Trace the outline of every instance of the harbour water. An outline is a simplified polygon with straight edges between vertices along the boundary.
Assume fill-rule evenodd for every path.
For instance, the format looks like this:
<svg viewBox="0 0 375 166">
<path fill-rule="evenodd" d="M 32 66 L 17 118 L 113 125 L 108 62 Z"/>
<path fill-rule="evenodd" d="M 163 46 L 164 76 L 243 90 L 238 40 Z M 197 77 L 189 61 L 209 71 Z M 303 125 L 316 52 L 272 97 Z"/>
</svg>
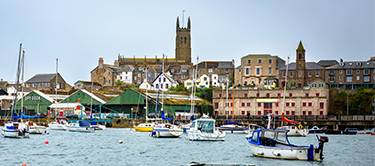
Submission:
<svg viewBox="0 0 375 166">
<path fill-rule="evenodd" d="M 321 166 L 328 165 L 374 165 L 375 151 L 375 136 L 367 135 L 328 135 L 330 141 L 324 145 L 324 161 L 320 162 L 314 162 L 287 160 L 280 160 L 261 158 L 252 156 L 248 145 L 243 134 L 227 134 L 225 142 L 199 142 L 189 141 L 185 139 L 185 134 L 176 139 L 169 139 L 153 138 L 147 133 L 136 132 L 132 129 L 126 128 L 108 128 L 103 131 L 95 131 L 95 133 L 77 133 L 65 131 L 49 131 L 49 134 L 39 135 L 32 135 L 27 139 L 18 139 L 0 138 L 0 165 L 13 165 L 20 166 L 25 163 L 29 166 L 52 165 L 121 165 L 156 165 L 171 166 L 185 165 L 193 161 L 197 162 L 214 164 L 244 164 L 267 165 L 317 165 Z M 317 147 L 318 143 L 315 135 L 311 134 L 306 137 L 299 137 L 289 138 L 290 142 L 297 145 L 306 145 L 313 144 Z M 119 140 L 123 140 L 123 144 L 119 144 Z M 44 141 L 49 141 L 49 144 L 45 144 Z"/>
</svg>

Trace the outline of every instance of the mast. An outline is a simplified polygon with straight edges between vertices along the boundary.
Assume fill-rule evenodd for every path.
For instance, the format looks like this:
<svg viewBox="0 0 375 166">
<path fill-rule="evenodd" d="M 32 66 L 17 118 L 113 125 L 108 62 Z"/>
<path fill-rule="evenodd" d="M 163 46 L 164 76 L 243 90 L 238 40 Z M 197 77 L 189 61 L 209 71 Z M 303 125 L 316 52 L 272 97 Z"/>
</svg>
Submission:
<svg viewBox="0 0 375 166">
<path fill-rule="evenodd" d="M 16 107 L 17 99 L 18 90 L 20 70 L 21 54 L 22 47 L 22 43 L 20 43 L 19 56 L 18 60 L 17 73 L 15 82 L 16 84 L 15 88 L 16 94 L 15 92 L 15 97 L 12 110 L 11 117 L 11 122 L 13 122 L 13 118 Z"/>
<path fill-rule="evenodd" d="M 287 60 L 286 72 L 284 86 L 284 91 L 283 100 L 282 115 L 284 114 L 285 104 L 285 98 L 287 81 L 288 72 L 289 62 L 289 56 Z M 283 121 L 281 121 L 281 127 L 283 125 Z"/>
<path fill-rule="evenodd" d="M 161 74 L 162 78 L 160 86 L 164 85 L 164 78 L 166 77 L 164 73 L 164 55 L 163 53 L 162 68 L 162 76 Z M 163 88 L 165 88 L 165 86 L 163 86 L 162 91 L 162 103 L 161 112 L 163 112 L 164 110 L 164 92 Z M 165 111 L 164 113 L 165 116 Z"/>
<path fill-rule="evenodd" d="M 234 82 L 232 85 L 232 105 L 233 103 L 232 110 L 233 113 L 232 114 L 232 120 L 234 123 L 234 105 L 235 107 L 234 100 Z"/>
<path fill-rule="evenodd" d="M 146 95 L 145 93 L 146 99 L 146 123 L 148 119 L 148 95 L 147 97 L 148 93 L 148 81 L 147 76 L 148 78 L 147 72 L 148 70 L 146 65 L 146 80 L 145 78 L 146 82 Z"/>
<path fill-rule="evenodd" d="M 22 93 L 21 98 L 22 96 L 21 101 L 21 113 L 20 117 L 21 119 L 21 123 L 23 122 L 22 118 L 23 108 L 23 96 L 24 98 L 23 94 L 23 90 L 24 78 L 24 59 L 25 51 L 23 51 L 22 60 L 22 73 L 21 82 L 22 80 L 21 89 L 21 95 Z"/>
<path fill-rule="evenodd" d="M 56 74 L 55 81 L 56 79 L 55 90 L 55 94 L 56 92 L 55 99 L 55 117 L 56 115 L 56 111 L 59 115 L 59 112 L 57 112 L 57 91 L 58 77 L 58 58 L 56 58 Z"/>
<path fill-rule="evenodd" d="M 195 110 L 194 105 L 195 107 L 195 101 L 196 85 L 196 81 L 194 80 L 198 79 L 196 77 L 198 76 L 196 76 L 198 73 L 198 66 L 199 62 L 199 58 L 197 55 L 197 62 L 195 71 L 195 73 L 193 69 L 193 82 L 192 93 L 191 97 L 192 95 L 191 106 L 191 110 L 190 114 L 192 114 L 189 116 L 193 116 L 195 111 L 193 110 Z"/>
</svg>

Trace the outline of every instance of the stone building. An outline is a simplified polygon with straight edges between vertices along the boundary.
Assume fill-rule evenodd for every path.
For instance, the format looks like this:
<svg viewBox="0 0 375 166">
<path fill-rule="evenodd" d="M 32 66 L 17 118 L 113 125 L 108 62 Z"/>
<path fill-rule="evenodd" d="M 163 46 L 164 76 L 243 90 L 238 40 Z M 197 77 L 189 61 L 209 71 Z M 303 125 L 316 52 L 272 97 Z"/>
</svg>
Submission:
<svg viewBox="0 0 375 166">
<path fill-rule="evenodd" d="M 268 85 L 272 85 L 275 82 L 277 82 L 277 72 L 280 67 L 285 66 L 285 61 L 279 57 L 277 56 L 273 56 L 269 54 L 250 54 L 241 58 L 241 66 L 240 66 L 236 68 L 236 73 L 235 85 L 254 85 L 258 87 L 263 87 Z"/>
<path fill-rule="evenodd" d="M 114 64 L 115 65 L 103 64 L 103 58 L 99 58 L 99 65 L 95 69 L 91 71 L 91 80 L 99 83 L 105 86 L 113 86 L 115 81 L 118 79 L 118 75 L 122 75 L 123 71 L 122 69 L 126 66 L 131 66 L 135 69 L 132 74 L 132 83 L 138 85 L 142 83 L 143 79 L 143 75 L 145 75 L 145 70 L 136 70 L 139 68 L 143 68 L 146 66 L 161 66 L 163 61 L 163 58 L 155 56 L 155 58 L 147 58 L 146 56 L 143 58 L 137 58 L 134 56 L 131 58 L 125 58 L 125 56 L 119 54 L 117 59 Z M 166 70 L 177 71 L 175 72 L 170 72 L 173 78 L 181 82 L 184 80 L 189 79 L 189 72 L 191 65 L 191 27 L 190 16 L 188 19 L 187 27 L 181 27 L 179 19 L 177 16 L 176 29 L 176 37 L 175 42 L 176 46 L 175 51 L 175 58 L 169 58 L 166 56 L 164 60 L 164 65 Z M 137 77 L 136 81 L 133 77 Z"/>
<path fill-rule="evenodd" d="M 325 79 L 329 84 L 330 88 L 341 88 L 349 90 L 352 89 L 357 89 L 360 87 L 364 87 L 368 89 L 371 89 L 375 87 L 375 60 L 361 61 L 344 61 L 341 59 L 340 63 L 326 68 L 325 73 Z"/>
<path fill-rule="evenodd" d="M 270 113 L 274 110 L 276 115 L 281 115 L 283 102 L 283 91 L 280 95 L 280 90 L 262 90 L 240 89 L 226 91 L 224 90 L 213 90 L 213 95 L 214 115 L 245 115 L 249 114 L 253 116 L 261 116 Z M 329 104 L 329 91 L 326 84 L 323 80 L 317 79 L 311 82 L 309 89 L 303 89 L 287 90 L 285 97 L 285 109 L 284 111 L 285 115 L 308 116 L 320 116 L 327 115 Z"/>
<path fill-rule="evenodd" d="M 53 74 L 37 74 L 25 82 L 26 88 L 30 89 L 31 90 L 36 90 L 53 91 L 56 87 L 56 75 L 55 73 Z M 57 89 L 65 89 L 66 87 L 66 83 L 65 81 L 59 73 L 57 73 L 58 77 L 57 82 Z"/>
<path fill-rule="evenodd" d="M 300 88 L 304 87 L 302 86 L 307 86 L 311 81 L 320 78 L 318 79 L 324 80 L 324 67 L 321 66 L 315 62 L 306 62 L 305 59 L 305 50 L 302 44 L 302 41 L 300 41 L 299 45 L 296 51 L 296 62 L 294 62 L 280 68 L 279 71 L 279 86 L 280 86 L 284 83 L 283 79 L 287 76 L 288 86 L 294 86 Z M 288 73 L 286 73 L 286 69 L 288 66 Z"/>
<path fill-rule="evenodd" d="M 86 81 L 78 80 L 78 81 L 74 83 L 74 89 L 85 89 L 89 90 L 94 89 L 92 90 L 97 90 L 101 89 L 101 85 L 100 84 L 96 82 Z"/>
<path fill-rule="evenodd" d="M 231 80 L 229 79 L 233 77 L 234 77 L 234 70 L 235 62 L 233 58 L 232 61 L 203 61 L 194 66 L 193 66 L 194 71 L 196 69 L 199 71 L 195 72 L 195 79 L 199 78 L 203 75 L 207 75 L 210 81 L 209 86 L 215 87 L 222 86 Z M 191 70 L 189 75 L 193 76 L 193 71 L 193 70 Z"/>
</svg>

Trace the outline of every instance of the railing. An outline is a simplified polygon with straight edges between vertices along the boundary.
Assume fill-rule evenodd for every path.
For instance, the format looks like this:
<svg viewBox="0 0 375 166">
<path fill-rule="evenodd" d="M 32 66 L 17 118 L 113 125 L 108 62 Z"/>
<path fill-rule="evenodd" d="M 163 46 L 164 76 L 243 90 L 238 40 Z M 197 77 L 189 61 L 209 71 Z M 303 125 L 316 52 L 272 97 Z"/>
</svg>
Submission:
<svg viewBox="0 0 375 166">
<path fill-rule="evenodd" d="M 286 116 L 286 118 L 291 119 L 297 121 L 375 121 L 375 115 L 339 115 L 337 116 L 331 115 L 329 116 Z M 233 119 L 232 115 L 221 115 L 219 116 L 214 116 L 215 119 L 222 119 L 233 120 L 231 119 L 240 120 L 242 119 L 247 120 L 245 119 L 254 120 L 258 120 L 265 119 L 264 116 L 252 115 L 249 116 L 245 115 L 235 115 Z M 281 116 L 277 117 L 275 118 L 277 119 L 281 119 Z"/>
</svg>

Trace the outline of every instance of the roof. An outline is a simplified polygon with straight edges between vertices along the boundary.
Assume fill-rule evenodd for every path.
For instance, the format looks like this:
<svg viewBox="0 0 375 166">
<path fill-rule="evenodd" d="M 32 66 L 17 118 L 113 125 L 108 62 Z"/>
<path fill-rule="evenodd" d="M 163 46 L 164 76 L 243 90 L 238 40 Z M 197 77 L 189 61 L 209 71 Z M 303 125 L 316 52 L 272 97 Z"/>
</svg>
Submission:
<svg viewBox="0 0 375 166">
<path fill-rule="evenodd" d="M 160 73 L 152 82 L 153 83 L 162 75 L 163 75 L 172 83 L 176 83 L 176 81 L 172 79 L 169 75 L 164 73 Z"/>
<path fill-rule="evenodd" d="M 220 69 L 234 69 L 234 63 L 233 65 L 232 61 L 226 61 L 228 62 L 223 61 L 219 62 L 219 63 L 217 68 Z"/>
<path fill-rule="evenodd" d="M 93 98 L 94 99 L 102 103 L 103 104 L 105 104 L 107 102 L 105 101 L 92 93 L 91 93 L 84 89 L 81 89 L 81 91 L 87 94 Z"/>
<path fill-rule="evenodd" d="M 227 69 L 233 69 L 234 67 L 234 66 L 232 61 L 203 61 L 199 63 L 198 64 L 198 68 L 212 68 L 225 69 L 229 68 Z M 197 65 L 194 65 L 194 69 L 196 66 Z"/>
<path fill-rule="evenodd" d="M 314 62 L 306 62 L 305 65 L 305 70 L 314 70 L 319 69 L 323 69 L 325 68 L 321 66 Z M 286 70 L 286 67 L 288 66 L 288 70 L 296 70 L 296 63 L 294 62 L 292 63 L 289 64 L 289 65 L 286 65 L 280 68 L 279 70 Z"/>
<path fill-rule="evenodd" d="M 92 82 L 90 81 L 86 81 L 78 80 L 78 81 L 74 83 L 74 85 L 78 83 L 79 82 L 81 82 L 83 84 L 90 84 L 91 86 Z M 102 85 L 96 82 L 95 82 L 92 84 L 99 85 L 101 86 Z"/>
<path fill-rule="evenodd" d="M 249 54 L 244 56 L 240 59 L 247 58 L 277 58 L 277 56 L 273 56 L 269 54 Z"/>
<path fill-rule="evenodd" d="M 321 60 L 317 63 L 321 66 L 324 67 L 328 67 L 339 63 L 335 60 Z"/>
<path fill-rule="evenodd" d="M 125 66 L 118 71 L 119 72 L 132 72 L 134 69 L 134 67 L 129 65 L 127 65 Z"/>
<path fill-rule="evenodd" d="M 373 61 L 367 62 L 369 61 L 348 61 L 346 62 L 339 62 L 341 63 L 325 68 L 328 69 L 366 69 L 375 68 L 375 62 Z"/>
<path fill-rule="evenodd" d="M 52 74 L 37 74 L 25 82 L 30 83 L 38 83 L 45 82 L 49 82 L 55 77 L 56 73 Z"/>
<path fill-rule="evenodd" d="M 31 91 L 36 93 L 40 96 L 41 96 L 52 103 L 53 103 L 54 99 L 47 95 L 43 93 L 38 90 L 33 90 L 35 91 Z"/>
<path fill-rule="evenodd" d="M 119 67 L 112 65 L 107 64 L 103 64 L 103 66 L 112 72 L 117 72 L 119 69 Z"/>
<path fill-rule="evenodd" d="M 305 50 L 302 44 L 302 41 L 300 41 L 299 45 L 296 51 L 305 51 Z"/>
</svg>

